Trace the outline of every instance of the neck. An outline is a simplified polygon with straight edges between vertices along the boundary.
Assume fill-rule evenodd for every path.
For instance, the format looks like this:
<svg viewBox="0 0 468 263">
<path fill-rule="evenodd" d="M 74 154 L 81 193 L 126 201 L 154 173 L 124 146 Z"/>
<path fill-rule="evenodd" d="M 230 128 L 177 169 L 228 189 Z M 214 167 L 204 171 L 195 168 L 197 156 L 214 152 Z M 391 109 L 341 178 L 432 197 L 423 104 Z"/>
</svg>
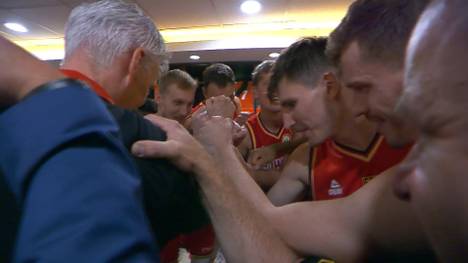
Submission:
<svg viewBox="0 0 468 263">
<path fill-rule="evenodd" d="M 121 80 L 118 75 L 109 70 L 102 70 L 98 68 L 95 64 L 89 57 L 89 53 L 82 49 L 79 49 L 70 56 L 65 59 L 62 68 L 67 69 L 74 70 L 78 71 L 93 80 L 101 86 L 109 95 L 113 99 L 118 106 L 121 100 L 122 94 L 120 91 L 119 84 Z M 114 66 L 114 65 L 107 67 L 110 68 Z"/>
<path fill-rule="evenodd" d="M 377 132 L 377 128 L 375 124 L 367 120 L 364 116 L 357 118 L 350 116 L 343 116 L 335 123 L 337 124 L 334 128 L 333 136 L 333 140 L 338 143 L 357 150 L 362 151 L 366 150 L 373 140 Z"/>
<path fill-rule="evenodd" d="M 259 118 L 264 126 L 269 131 L 273 133 L 278 133 L 283 126 L 281 112 L 273 112 L 266 110 L 262 109 L 259 114 Z"/>
</svg>

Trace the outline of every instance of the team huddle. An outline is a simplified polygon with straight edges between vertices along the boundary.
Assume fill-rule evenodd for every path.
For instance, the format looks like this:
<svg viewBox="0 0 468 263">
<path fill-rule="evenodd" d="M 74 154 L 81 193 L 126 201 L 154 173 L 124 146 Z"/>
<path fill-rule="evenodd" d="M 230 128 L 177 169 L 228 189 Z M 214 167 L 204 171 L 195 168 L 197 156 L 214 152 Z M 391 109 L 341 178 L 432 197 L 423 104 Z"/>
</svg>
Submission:
<svg viewBox="0 0 468 263">
<path fill-rule="evenodd" d="M 163 39 L 151 20 L 135 4 L 106 0 L 78 6 L 71 14 L 65 31 L 66 53 L 60 72 L 43 65 L 6 40 L 0 40 L 1 91 L 0 137 L 12 144 L 11 155 L 0 155 L 0 171 L 16 201 L 3 198 L 19 211 L 14 221 L 19 231 L 4 235 L 13 262 L 66 260 L 76 261 L 185 262 L 461 262 L 467 261 L 468 178 L 463 174 L 468 165 L 466 135 L 468 123 L 465 107 L 468 97 L 468 56 L 464 49 L 468 41 L 468 2 L 460 0 L 355 0 L 336 29 L 327 37 L 306 37 L 285 48 L 277 59 L 264 61 L 252 71 L 253 96 L 259 107 L 252 113 L 243 112 L 240 100 L 235 95 L 235 74 L 229 66 L 218 62 L 209 66 L 203 72 L 202 92 L 205 100 L 193 106 L 198 82 L 180 69 L 162 70 L 168 59 Z M 32 126 L 27 113 L 37 108 L 47 110 L 54 122 L 27 136 L 14 130 Z M 157 82 L 157 113 L 143 116 L 135 111 L 143 102 L 151 85 Z M 88 104 L 89 109 L 68 108 L 64 111 L 55 110 L 53 101 Z M 38 75 L 25 81 L 20 81 L 22 68 L 34 70 Z M 29 151 L 25 143 L 15 142 L 39 140 L 37 151 Z M 14 65 L 6 65 L 10 58 L 16 58 Z M 63 192 L 71 185 L 77 186 L 73 191 Z M 12 119 L 21 124 L 11 126 Z"/>
</svg>

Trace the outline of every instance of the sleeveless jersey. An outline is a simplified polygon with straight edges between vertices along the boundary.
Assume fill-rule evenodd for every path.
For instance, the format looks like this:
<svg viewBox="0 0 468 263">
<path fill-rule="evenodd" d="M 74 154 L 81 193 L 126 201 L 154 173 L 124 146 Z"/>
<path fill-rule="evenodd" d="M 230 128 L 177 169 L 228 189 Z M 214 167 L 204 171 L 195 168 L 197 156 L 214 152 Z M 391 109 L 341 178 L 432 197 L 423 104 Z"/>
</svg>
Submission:
<svg viewBox="0 0 468 263">
<path fill-rule="evenodd" d="M 309 166 L 309 181 L 312 200 L 325 200 L 343 197 L 349 195 L 357 190 L 373 178 L 386 170 L 399 163 L 405 158 L 411 147 L 396 149 L 390 147 L 383 136 L 377 134 L 366 151 L 357 151 L 348 147 L 339 144 L 330 139 L 316 147 L 311 148 Z"/>
<path fill-rule="evenodd" d="M 291 141 L 293 134 L 291 130 L 286 128 L 282 127 L 277 134 L 272 133 L 265 128 L 261 121 L 259 117 L 259 113 L 251 115 L 246 123 L 246 126 L 250 136 L 252 144 L 252 149 L 260 148 L 266 146 L 278 143 Z M 285 161 L 285 156 L 281 156 L 274 160 L 273 162 L 265 164 L 261 169 L 262 170 L 280 169 Z"/>
</svg>

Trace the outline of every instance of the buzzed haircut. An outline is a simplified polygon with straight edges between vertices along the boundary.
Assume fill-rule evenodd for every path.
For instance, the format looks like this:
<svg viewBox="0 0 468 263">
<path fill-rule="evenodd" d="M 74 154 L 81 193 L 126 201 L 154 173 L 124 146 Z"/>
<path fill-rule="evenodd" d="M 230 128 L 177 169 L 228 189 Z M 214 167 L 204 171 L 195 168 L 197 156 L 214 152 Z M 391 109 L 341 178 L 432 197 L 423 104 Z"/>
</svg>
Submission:
<svg viewBox="0 0 468 263">
<path fill-rule="evenodd" d="M 273 60 L 266 60 L 256 66 L 252 73 L 252 81 L 253 85 L 257 86 L 260 80 L 262 74 L 268 74 L 272 69 L 274 65 L 275 61 Z"/>
<path fill-rule="evenodd" d="M 167 72 L 160 78 L 159 83 L 159 88 L 160 94 L 164 94 L 167 92 L 168 88 L 170 85 L 175 84 L 181 89 L 185 90 L 196 89 L 197 85 L 197 82 L 186 72 L 178 69 L 174 69 Z"/>
<path fill-rule="evenodd" d="M 203 77 L 204 87 L 206 87 L 211 83 L 213 83 L 221 87 L 224 87 L 235 82 L 235 76 L 233 70 L 227 65 L 219 63 L 215 63 L 217 64 L 213 64 L 206 68 L 203 72 Z"/>
<path fill-rule="evenodd" d="M 280 56 L 277 59 L 273 68 L 273 72 L 268 89 L 268 94 L 270 98 L 274 98 L 276 96 L 279 82 L 284 78 L 288 79 L 290 81 L 296 82 L 308 87 L 312 88 L 326 71 L 332 68 L 330 63 L 325 53 L 327 43 L 327 39 L 323 37 L 309 37 L 300 40 L 294 43 L 282 52 Z"/>
<path fill-rule="evenodd" d="M 403 65 L 406 47 L 413 29 L 417 22 L 420 15 L 431 0 L 357 0 L 350 6 L 347 14 L 343 19 L 340 24 L 330 35 L 326 52 L 334 66 L 339 67 L 341 57 L 346 48 L 353 42 L 357 41 L 365 58 L 374 61 L 383 62 L 394 67 L 401 68 Z"/>
</svg>

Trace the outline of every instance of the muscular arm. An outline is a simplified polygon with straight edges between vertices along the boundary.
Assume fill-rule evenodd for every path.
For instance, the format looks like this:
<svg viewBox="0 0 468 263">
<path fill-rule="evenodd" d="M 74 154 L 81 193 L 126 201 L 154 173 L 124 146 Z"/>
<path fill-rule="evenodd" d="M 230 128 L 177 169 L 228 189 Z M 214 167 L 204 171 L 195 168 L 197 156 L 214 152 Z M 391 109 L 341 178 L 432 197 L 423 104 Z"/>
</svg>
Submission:
<svg viewBox="0 0 468 263">
<path fill-rule="evenodd" d="M 250 164 L 246 163 L 252 148 L 251 137 L 250 133 L 248 133 L 237 148 L 239 153 L 239 159 L 252 177 L 259 186 L 265 191 L 267 191 L 277 182 L 281 175 L 281 171 L 275 170 L 271 170 L 265 171 L 253 168 Z"/>
<path fill-rule="evenodd" d="M 268 262 L 294 262 L 298 257 L 277 234 L 270 224 L 265 224 L 269 213 L 257 213 L 256 210 L 269 211 L 272 207 L 259 187 L 248 174 L 243 165 L 238 161 L 234 148 L 228 147 L 221 154 L 213 158 L 214 162 L 207 163 L 197 172 L 199 181 L 205 200 L 207 209 L 211 217 L 220 244 L 228 262 Z M 242 181 L 237 178 L 229 178 L 230 174 L 229 169 L 235 169 L 243 172 Z M 238 187 L 245 181 L 247 189 L 242 190 Z M 234 160 L 230 165 L 224 166 L 225 162 Z M 259 202 L 249 202 L 253 199 L 259 198 Z M 228 211 L 227 207 L 237 212 L 233 213 Z M 250 196 L 246 198 L 244 194 L 251 192 Z M 221 162 L 223 166 L 214 165 Z M 221 194 L 218 189 L 223 189 Z M 237 187 L 232 187 L 233 183 Z"/>
<path fill-rule="evenodd" d="M 397 199 L 393 194 L 391 186 L 394 175 L 391 171 L 387 174 L 378 177 L 350 197 L 336 200 L 317 202 L 303 202 L 274 208 L 261 191 L 243 169 L 235 161 L 235 155 L 226 148 L 217 152 L 216 157 L 217 163 L 223 164 L 223 175 L 230 180 L 240 194 L 259 214 L 254 217 L 248 212 L 248 208 L 236 207 L 226 203 L 212 208 L 212 213 L 231 214 L 236 210 L 236 216 L 240 217 L 249 222 L 245 227 L 250 227 L 252 232 L 257 227 L 261 225 L 265 228 L 265 222 L 260 220 L 268 220 L 274 230 L 262 232 L 263 236 L 255 232 L 246 233 L 245 239 L 233 238 L 223 231 L 241 231 L 241 229 L 234 230 L 235 226 L 222 221 L 222 217 L 213 219 L 224 252 L 236 254 L 231 244 L 235 239 L 247 244 L 254 243 L 263 245 L 256 248 L 256 253 L 275 262 L 277 257 L 295 255 L 295 250 L 301 255 L 317 255 L 335 259 L 339 262 L 359 261 L 371 257 L 384 257 L 389 254 L 410 255 L 418 254 L 428 250 L 424 235 L 418 223 L 408 204 Z M 204 182 L 202 186 L 205 193 L 215 190 L 208 188 Z M 230 192 L 220 191 L 225 194 L 227 199 Z M 206 193 L 209 203 L 210 195 Z M 269 245 L 274 247 L 275 253 L 272 249 Z M 233 194 L 230 198 L 236 198 Z"/>
<path fill-rule="evenodd" d="M 286 142 L 282 142 L 273 144 L 255 149 L 249 152 L 249 156 L 245 159 L 252 165 L 256 168 L 258 168 L 267 163 L 272 161 L 276 158 L 290 154 L 293 151 L 302 143 L 306 142 L 306 138 L 302 135 L 298 136 L 295 135 L 292 141 Z"/>
<path fill-rule="evenodd" d="M 244 262 L 249 259 L 253 262 L 292 262 L 301 256 L 310 255 L 324 256 L 342 262 L 361 262 L 365 259 L 383 257 L 390 254 L 403 255 L 412 255 L 427 252 L 429 247 L 418 223 L 408 204 L 398 200 L 392 193 L 391 186 L 394 179 L 393 171 L 379 176 L 349 197 L 330 201 L 296 203 L 280 207 L 274 207 L 238 160 L 235 149 L 228 144 L 230 136 L 219 137 L 230 128 L 219 129 L 219 126 L 226 125 L 225 120 L 216 119 L 206 121 L 197 137 L 212 156 L 203 156 L 199 146 L 195 147 L 198 154 L 191 154 L 187 158 L 173 152 L 169 146 L 177 142 L 167 143 L 167 149 L 160 150 L 159 156 L 165 151 L 169 151 L 167 155 L 179 163 L 181 159 L 190 160 L 192 156 L 197 156 L 197 162 L 190 162 L 194 169 L 206 200 L 206 204 L 222 248 L 230 262 Z M 162 145 L 155 145 L 154 150 L 160 149 Z M 187 140 L 185 135 L 181 142 Z"/>
<path fill-rule="evenodd" d="M 281 176 L 277 183 L 269 190 L 268 197 L 275 206 L 282 206 L 297 201 L 304 196 L 308 186 L 307 183 L 309 174 L 308 169 L 309 151 L 310 147 L 306 142 L 298 147 L 296 149 L 289 157 L 287 163 L 282 171 Z"/>
<path fill-rule="evenodd" d="M 327 201 L 295 203 L 277 209 L 271 219 L 272 224 L 288 244 L 304 254 L 315 254 L 335 259 L 339 262 L 360 261 L 371 258 L 378 259 L 400 256 L 406 258 L 427 253 L 429 249 L 422 230 L 408 204 L 397 199 L 393 194 L 391 186 L 395 176 L 393 170 L 379 176 L 352 195 L 346 198 Z M 292 214 L 296 216 L 287 216 Z"/>
</svg>

